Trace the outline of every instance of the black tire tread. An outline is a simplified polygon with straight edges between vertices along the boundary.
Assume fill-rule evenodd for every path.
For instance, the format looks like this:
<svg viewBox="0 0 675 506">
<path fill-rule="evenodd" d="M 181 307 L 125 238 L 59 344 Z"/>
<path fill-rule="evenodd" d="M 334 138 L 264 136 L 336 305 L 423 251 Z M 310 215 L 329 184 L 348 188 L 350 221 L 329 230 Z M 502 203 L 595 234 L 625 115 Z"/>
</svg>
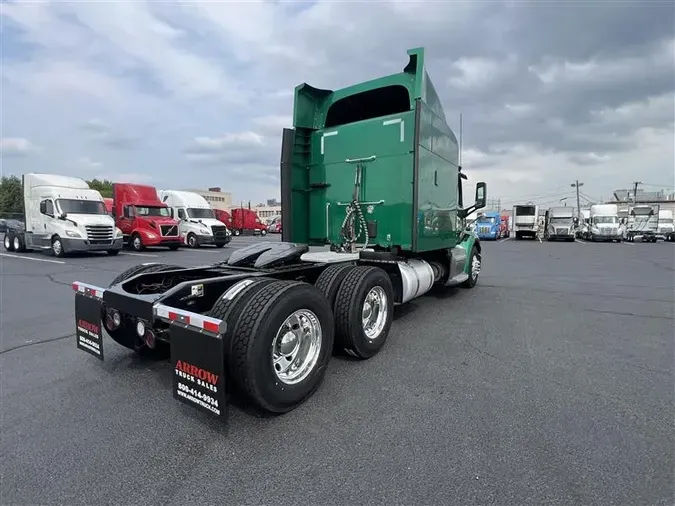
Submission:
<svg viewBox="0 0 675 506">
<path fill-rule="evenodd" d="M 370 356 L 362 355 L 358 353 L 352 337 L 355 333 L 353 326 L 359 324 L 350 317 L 350 311 L 353 300 L 353 296 L 364 279 L 374 271 L 381 270 L 377 267 L 367 266 L 357 266 L 350 271 L 342 282 L 338 291 L 334 307 L 335 331 L 336 346 L 361 359 L 370 358 Z"/>
<path fill-rule="evenodd" d="M 313 288 L 312 285 L 298 281 L 276 281 L 264 286 L 256 295 L 255 299 L 251 301 L 240 315 L 232 336 L 232 358 L 231 363 L 233 384 L 241 392 L 258 408 L 266 411 L 279 413 L 288 411 L 293 408 L 283 410 L 269 405 L 263 398 L 257 384 L 251 380 L 253 376 L 251 351 L 254 344 L 259 324 L 266 316 L 270 308 L 297 286 L 305 284 Z M 322 376 L 303 400 L 309 397 L 319 386 L 324 376 Z"/>
<path fill-rule="evenodd" d="M 328 300 L 331 306 L 334 307 L 339 287 L 342 282 L 350 270 L 355 267 L 352 263 L 342 264 L 333 265 L 325 269 L 319 276 L 315 283 L 315 287 L 321 291 Z"/>
</svg>

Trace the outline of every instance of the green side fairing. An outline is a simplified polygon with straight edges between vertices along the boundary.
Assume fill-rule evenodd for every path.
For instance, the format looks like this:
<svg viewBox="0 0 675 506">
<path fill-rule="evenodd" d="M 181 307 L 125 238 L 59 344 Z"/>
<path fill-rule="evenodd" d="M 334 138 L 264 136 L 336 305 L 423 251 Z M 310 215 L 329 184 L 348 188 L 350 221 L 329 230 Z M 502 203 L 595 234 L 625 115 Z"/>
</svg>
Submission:
<svg viewBox="0 0 675 506">
<path fill-rule="evenodd" d="M 479 253 L 481 252 L 481 248 L 480 241 L 475 234 L 466 232 L 460 236 L 460 241 L 456 246 L 466 250 L 466 259 L 470 258 L 471 251 L 474 246 L 475 245 Z M 471 268 L 471 262 L 467 261 L 464 266 L 464 273 L 470 274 Z"/>
<path fill-rule="evenodd" d="M 341 229 L 349 203 L 353 200 L 357 170 L 360 169 L 361 179 L 357 199 L 371 234 L 368 243 L 382 248 L 399 247 L 405 251 L 420 252 L 452 247 L 458 244 L 461 226 L 458 216 L 458 141 L 448 125 L 439 99 L 424 66 L 424 49 L 408 50 L 409 62 L 403 72 L 334 91 L 316 89 L 304 83 L 295 89 L 294 134 L 283 139 L 293 140 L 285 161 L 290 169 L 285 185 L 290 208 L 285 212 L 291 225 L 285 240 L 313 245 L 338 244 L 343 243 Z M 356 242 L 363 245 L 365 237 L 364 233 Z"/>
</svg>

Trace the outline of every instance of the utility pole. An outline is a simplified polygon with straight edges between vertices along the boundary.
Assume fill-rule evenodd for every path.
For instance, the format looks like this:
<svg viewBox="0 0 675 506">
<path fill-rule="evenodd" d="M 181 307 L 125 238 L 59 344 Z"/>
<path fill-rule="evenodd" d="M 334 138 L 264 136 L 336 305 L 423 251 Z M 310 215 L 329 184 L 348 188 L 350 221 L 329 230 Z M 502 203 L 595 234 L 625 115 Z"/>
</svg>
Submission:
<svg viewBox="0 0 675 506">
<path fill-rule="evenodd" d="M 581 184 L 577 179 L 574 184 L 572 182 L 571 187 L 576 187 L 576 190 L 577 212 L 579 217 L 581 216 L 580 204 L 580 200 L 579 189 L 585 183 L 581 182 Z"/>
<path fill-rule="evenodd" d="M 633 195 L 633 203 L 636 204 L 637 202 L 637 195 L 638 185 L 642 184 L 641 182 L 637 181 L 636 180 L 633 184 L 634 188 Z"/>
</svg>

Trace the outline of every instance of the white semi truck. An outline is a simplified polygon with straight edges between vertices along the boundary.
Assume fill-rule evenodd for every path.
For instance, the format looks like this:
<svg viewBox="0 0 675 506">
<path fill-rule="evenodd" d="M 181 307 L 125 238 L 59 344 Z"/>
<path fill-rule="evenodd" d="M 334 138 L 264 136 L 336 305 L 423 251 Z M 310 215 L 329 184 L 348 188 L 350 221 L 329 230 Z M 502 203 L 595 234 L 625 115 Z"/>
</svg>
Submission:
<svg viewBox="0 0 675 506">
<path fill-rule="evenodd" d="M 575 237 L 575 218 L 576 216 L 574 207 L 552 207 L 545 212 L 544 233 L 544 237 L 549 241 L 559 240 L 570 241 L 574 241 Z"/>
<path fill-rule="evenodd" d="M 630 208 L 626 233 L 626 241 L 633 242 L 637 239 L 643 242 L 656 242 L 659 223 L 659 218 L 660 206 L 657 204 L 636 204 Z"/>
<path fill-rule="evenodd" d="M 591 241 L 600 241 L 621 242 L 622 236 L 619 226 L 618 207 L 616 204 L 595 204 L 590 207 L 589 225 L 587 234 L 587 238 Z"/>
<path fill-rule="evenodd" d="M 33 250 L 50 251 L 54 256 L 61 257 L 70 252 L 105 251 L 110 255 L 117 255 L 122 248 L 122 231 L 115 226 L 114 219 L 108 214 L 103 198 L 99 192 L 90 188 L 84 180 L 72 177 L 49 174 L 28 173 L 22 176 L 25 217 L 22 229 L 11 229 L 6 232 L 3 243 L 5 250 L 20 252 Z"/>
<path fill-rule="evenodd" d="M 526 205 L 515 205 L 513 208 L 513 220 L 512 225 L 516 240 L 520 240 L 524 237 L 529 237 L 533 239 L 537 238 L 539 225 L 538 218 L 538 205 L 528 204 Z"/>
<path fill-rule="evenodd" d="M 662 239 L 666 241 L 674 241 L 675 225 L 672 211 L 668 209 L 660 209 L 658 215 L 658 227 L 657 238 Z"/>
<path fill-rule="evenodd" d="M 231 241 L 231 233 L 225 224 L 217 219 L 213 210 L 204 197 L 194 192 L 167 190 L 158 190 L 158 198 L 169 207 L 172 217 L 179 222 L 179 234 L 183 244 L 193 248 L 206 244 L 211 244 L 220 248 Z"/>
</svg>

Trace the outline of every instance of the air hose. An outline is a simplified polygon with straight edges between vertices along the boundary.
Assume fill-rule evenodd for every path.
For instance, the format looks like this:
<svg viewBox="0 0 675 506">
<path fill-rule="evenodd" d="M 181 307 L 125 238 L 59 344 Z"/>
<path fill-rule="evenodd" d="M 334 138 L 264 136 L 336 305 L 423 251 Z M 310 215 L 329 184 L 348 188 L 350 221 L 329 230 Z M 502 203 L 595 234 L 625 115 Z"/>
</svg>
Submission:
<svg viewBox="0 0 675 506">
<path fill-rule="evenodd" d="M 349 244 L 351 252 L 354 252 L 354 245 L 361 235 L 364 235 L 365 241 L 363 248 L 364 250 L 368 245 L 368 234 L 366 221 L 361 208 L 357 200 L 353 200 L 346 208 L 346 214 L 341 227 L 341 234 L 345 243 Z"/>
</svg>

